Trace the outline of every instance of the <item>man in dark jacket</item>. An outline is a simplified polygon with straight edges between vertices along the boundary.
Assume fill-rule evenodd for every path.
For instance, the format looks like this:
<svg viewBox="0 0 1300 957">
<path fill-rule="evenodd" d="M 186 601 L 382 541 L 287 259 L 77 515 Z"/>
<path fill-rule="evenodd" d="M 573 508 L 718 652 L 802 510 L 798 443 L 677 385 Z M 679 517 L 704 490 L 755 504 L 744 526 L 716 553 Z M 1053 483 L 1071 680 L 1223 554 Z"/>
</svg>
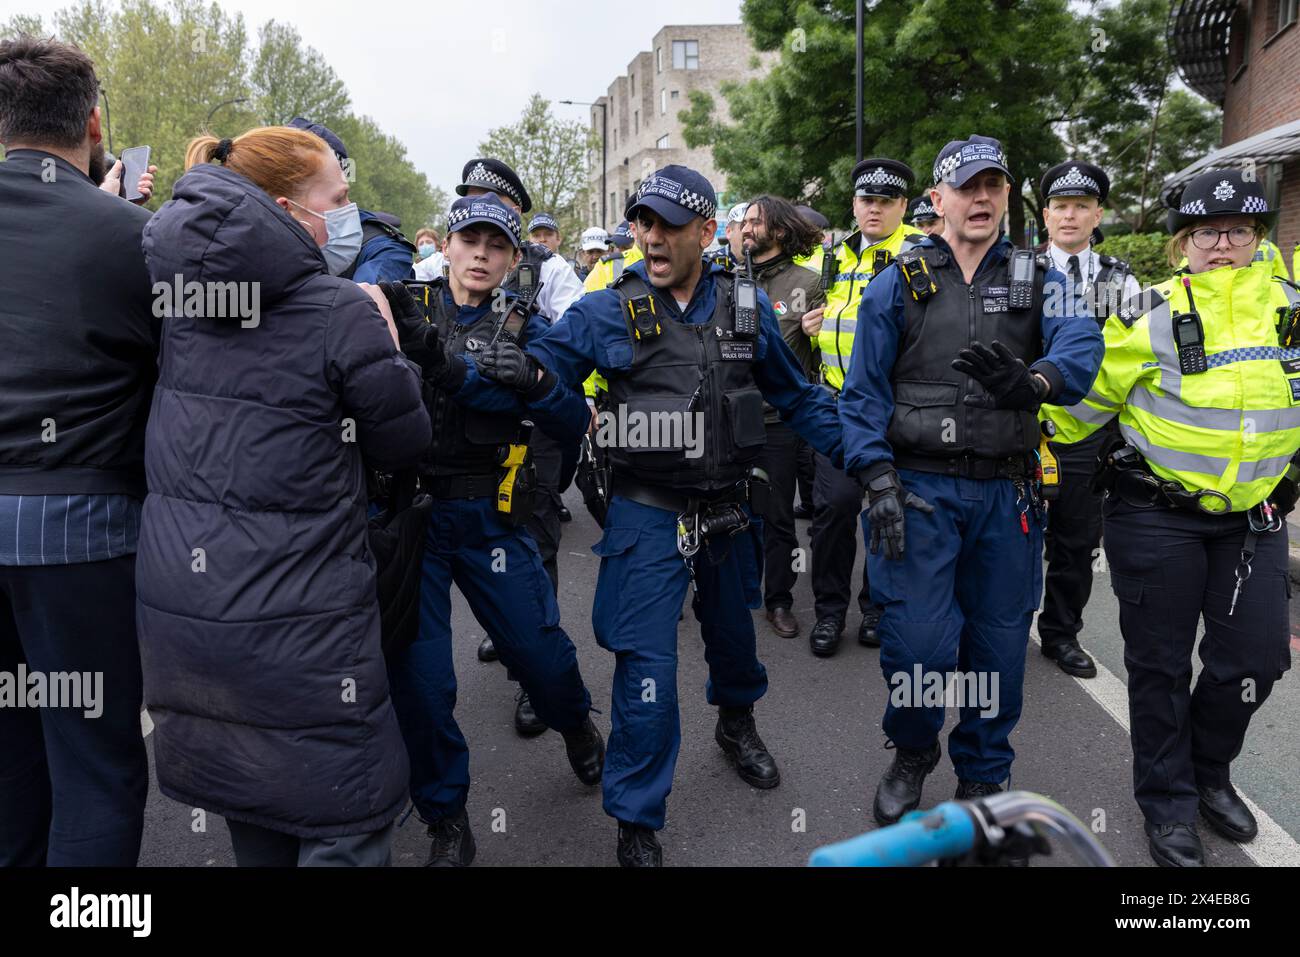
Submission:
<svg viewBox="0 0 1300 957">
<path fill-rule="evenodd" d="M 811 339 L 801 329 L 802 314 L 825 304 L 817 273 L 794 262 L 794 257 L 808 257 L 821 239 L 821 231 L 799 213 L 794 205 L 779 197 L 763 195 L 748 204 L 741 225 L 741 243 L 750 252 L 756 283 L 767 293 L 784 339 L 810 381 L 815 371 Z M 769 474 L 770 490 L 763 518 L 765 559 L 764 592 L 767 619 L 780 637 L 794 638 L 801 628 L 792 611 L 794 582 L 804 560 L 796 538 L 794 504 L 799 458 L 799 436 L 781 419 L 777 409 L 765 404 L 766 443 L 757 464 Z"/>
<path fill-rule="evenodd" d="M 0 44 L 0 140 L 8 151 L 0 172 L 0 336 L 5 352 L 0 383 L 0 865 L 134 866 L 139 852 L 148 777 L 140 725 L 141 679 L 134 618 L 135 549 L 144 489 L 143 457 L 145 421 L 155 377 L 157 334 L 140 238 L 149 213 L 97 188 L 104 164 L 97 82 L 90 58 L 73 45 L 25 36 Z"/>
</svg>

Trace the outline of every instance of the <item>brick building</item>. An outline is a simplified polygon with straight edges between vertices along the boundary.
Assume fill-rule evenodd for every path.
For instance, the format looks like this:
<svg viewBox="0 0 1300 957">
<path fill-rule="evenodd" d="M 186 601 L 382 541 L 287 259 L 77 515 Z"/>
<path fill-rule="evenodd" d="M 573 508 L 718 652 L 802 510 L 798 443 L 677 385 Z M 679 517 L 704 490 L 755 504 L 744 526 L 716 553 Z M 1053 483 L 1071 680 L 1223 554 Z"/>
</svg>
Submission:
<svg viewBox="0 0 1300 957">
<path fill-rule="evenodd" d="M 599 138 L 606 109 L 609 135 L 605 171 L 605 223 L 601 219 L 602 176 L 600 147 L 589 153 L 588 168 L 591 202 L 589 222 L 611 229 L 621 222 L 624 205 L 641 181 L 663 165 L 682 164 L 698 170 L 712 182 L 724 207 L 727 201 L 725 176 L 716 169 L 710 148 L 686 149 L 678 114 L 689 107 L 689 94 L 696 89 L 711 93 L 722 121 L 729 120 L 728 106 L 719 89 L 724 82 L 747 80 L 764 74 L 778 53 L 759 54 L 751 46 L 743 24 L 726 25 L 668 25 L 654 35 L 649 50 L 638 53 L 591 108 L 591 128 Z"/>
<path fill-rule="evenodd" d="M 1300 240 L 1300 0 L 1180 0 L 1171 11 L 1168 27 L 1169 47 L 1187 85 L 1224 109 L 1222 147 L 1168 179 L 1161 189 L 1166 200 L 1177 193 L 1197 172 L 1218 166 L 1255 169 L 1270 201 L 1282 211 L 1274 238 L 1289 261 Z"/>
</svg>

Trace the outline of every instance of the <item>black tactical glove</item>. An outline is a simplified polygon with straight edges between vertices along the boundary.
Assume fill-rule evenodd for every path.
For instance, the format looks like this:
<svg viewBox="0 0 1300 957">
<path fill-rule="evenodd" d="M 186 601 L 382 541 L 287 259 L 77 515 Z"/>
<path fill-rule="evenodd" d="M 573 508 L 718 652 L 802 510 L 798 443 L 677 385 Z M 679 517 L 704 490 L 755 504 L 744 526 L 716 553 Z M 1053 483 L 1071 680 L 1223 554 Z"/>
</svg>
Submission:
<svg viewBox="0 0 1300 957">
<path fill-rule="evenodd" d="M 987 391 L 987 396 L 965 396 L 965 404 L 976 408 L 1036 411 L 1047 396 L 1048 389 L 1042 380 L 1031 373 L 1023 361 L 1017 357 L 1001 342 L 994 340 L 991 348 L 976 340 L 969 348 L 961 350 L 958 358 L 950 362 L 953 369 L 978 381 Z"/>
<path fill-rule="evenodd" d="M 483 376 L 517 392 L 526 393 L 534 391 L 539 381 L 539 371 L 544 371 L 536 359 L 526 353 L 514 342 L 498 341 L 493 346 L 478 353 L 475 357 L 475 364 Z"/>
<path fill-rule="evenodd" d="M 1284 517 L 1289 515 L 1294 509 L 1300 494 L 1300 452 L 1290 462 L 1287 469 L 1282 478 L 1267 499 L 1279 510 Z"/>
<path fill-rule="evenodd" d="M 882 471 L 876 470 L 873 478 L 871 469 L 858 472 L 858 479 L 867 492 L 869 502 L 867 515 L 871 530 L 870 550 L 872 554 L 879 554 L 883 542 L 887 560 L 901 560 L 905 551 L 905 508 L 912 508 L 928 514 L 934 512 L 934 507 L 919 496 L 904 489 L 895 469 L 889 468 Z"/>
<path fill-rule="evenodd" d="M 377 284 L 388 301 L 398 333 L 400 349 L 409 358 L 420 366 L 425 379 L 440 385 L 451 376 L 447 357 L 442 347 L 436 326 L 424 319 L 414 298 L 404 284 L 397 282 L 381 282 Z"/>
</svg>

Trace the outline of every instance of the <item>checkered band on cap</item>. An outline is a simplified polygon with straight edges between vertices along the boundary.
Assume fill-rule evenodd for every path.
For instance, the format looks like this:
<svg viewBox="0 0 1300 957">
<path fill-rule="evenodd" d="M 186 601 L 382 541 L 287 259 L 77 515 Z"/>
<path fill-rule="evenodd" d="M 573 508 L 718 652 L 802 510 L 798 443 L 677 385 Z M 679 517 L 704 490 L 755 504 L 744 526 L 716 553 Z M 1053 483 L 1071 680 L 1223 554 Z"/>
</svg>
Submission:
<svg viewBox="0 0 1300 957">
<path fill-rule="evenodd" d="M 659 175 L 653 175 L 642 182 L 637 191 L 637 197 L 639 201 L 650 195 L 656 195 L 667 199 L 706 219 L 712 218 L 717 210 L 714 202 L 702 194 L 692 191 L 675 180 Z"/>
<path fill-rule="evenodd" d="M 1067 173 L 1053 182 L 1048 190 L 1049 194 L 1065 189 L 1090 189 L 1099 195 L 1101 191 L 1100 186 L 1095 179 L 1080 172 L 1077 167 L 1071 167 Z"/>
<path fill-rule="evenodd" d="M 948 182 L 960 166 L 979 161 L 993 161 L 1005 167 L 1007 163 L 1005 153 L 1000 149 L 995 148 L 988 144 L 978 143 L 974 144 L 966 144 L 957 151 L 937 161 L 933 168 L 934 183 Z"/>
<path fill-rule="evenodd" d="M 922 199 L 915 208 L 913 215 L 915 219 L 930 218 L 937 218 L 937 212 L 928 199 Z"/>
<path fill-rule="evenodd" d="M 1264 213 L 1270 211 L 1266 199 L 1259 196 L 1247 196 L 1244 200 L 1241 210 L 1242 213 Z"/>
<path fill-rule="evenodd" d="M 523 205 L 523 199 L 513 185 L 505 178 L 489 170 L 480 162 L 473 167 L 466 179 L 466 184 L 481 186 L 495 192 L 502 192 L 520 205 Z"/>
<path fill-rule="evenodd" d="M 907 181 L 901 176 L 886 170 L 882 167 L 878 166 L 873 169 L 865 171 L 855 182 L 855 188 L 888 186 L 902 192 L 906 192 L 908 185 Z"/>
<path fill-rule="evenodd" d="M 448 231 L 452 231 L 455 227 L 469 219 L 486 220 L 505 228 L 518 240 L 521 238 L 521 227 L 519 218 L 511 211 L 499 205 L 491 203 L 475 202 L 450 210 L 447 220 Z"/>
<path fill-rule="evenodd" d="M 1206 215 L 1207 211 L 1203 200 L 1198 199 L 1180 206 L 1179 213 L 1187 215 Z"/>
</svg>

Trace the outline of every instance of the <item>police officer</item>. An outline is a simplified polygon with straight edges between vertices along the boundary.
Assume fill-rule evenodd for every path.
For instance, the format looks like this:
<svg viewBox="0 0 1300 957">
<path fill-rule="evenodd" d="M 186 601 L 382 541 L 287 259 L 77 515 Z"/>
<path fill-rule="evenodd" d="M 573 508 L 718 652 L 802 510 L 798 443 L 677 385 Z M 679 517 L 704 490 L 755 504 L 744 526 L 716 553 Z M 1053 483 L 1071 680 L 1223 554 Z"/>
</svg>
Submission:
<svg viewBox="0 0 1300 957">
<path fill-rule="evenodd" d="M 413 263 L 417 248 L 401 233 L 401 221 L 391 214 L 358 209 L 354 220 L 349 223 L 347 233 L 351 246 L 356 249 L 354 262 L 339 274 L 342 278 L 351 279 L 358 283 L 396 282 L 414 278 Z M 328 144 L 346 172 L 350 170 L 349 154 L 343 141 L 329 128 L 302 117 L 294 117 L 288 125 L 314 134 Z"/>
<path fill-rule="evenodd" d="M 605 253 L 608 245 L 608 235 L 602 227 L 590 227 L 582 233 L 579 248 L 579 266 L 576 270 L 580 280 L 585 280 L 597 263 Z"/>
<path fill-rule="evenodd" d="M 1092 487 L 1100 447 L 1114 430 L 1101 432 L 1078 443 L 1051 442 L 1047 444 L 1059 470 L 1058 492 L 1049 507 L 1044 538 L 1047 564 L 1043 606 L 1037 622 L 1043 654 L 1072 676 L 1087 678 L 1097 675 L 1094 660 L 1079 646 L 1083 610 L 1090 597 L 1094 564 L 1099 557 L 1102 528 L 1100 495 Z M 1050 240 L 1042 254 L 1044 264 L 1066 275 L 1067 283 L 1083 297 L 1100 328 L 1119 304 L 1140 293 L 1140 285 L 1127 262 L 1097 253 L 1092 247 L 1093 232 L 1100 226 L 1110 180 L 1103 169 L 1081 160 L 1068 160 L 1047 170 L 1040 181 L 1044 220 Z M 1049 432 L 1055 432 L 1057 407 L 1045 404 L 1039 414 Z"/>
<path fill-rule="evenodd" d="M 945 146 L 936 159 L 931 200 L 945 220 L 945 232 L 925 239 L 870 284 L 860 304 L 853 360 L 839 405 L 848 468 L 868 491 L 863 530 L 871 535 L 870 570 L 873 597 L 881 606 L 881 666 L 891 694 L 882 725 L 896 755 L 876 789 L 873 812 L 880 825 L 892 824 L 919 804 L 924 778 L 938 763 L 945 706 L 922 694 L 922 687 L 962 670 L 960 720 L 948 739 L 960 799 L 996 793 L 1009 775 L 1014 752 L 1007 740 L 1020 715 L 1023 674 L 1030 623 L 1041 592 L 1041 514 L 1032 463 L 1039 433 L 1035 413 L 1043 400 L 1070 404 L 1083 396 L 1101 360 L 1102 338 L 1094 322 L 1065 295 L 1064 276 L 1037 263 L 1031 251 L 1016 251 L 1000 231 L 1012 179 L 999 141 L 978 135 Z"/>
<path fill-rule="evenodd" d="M 635 225 L 624 220 L 609 236 L 610 251 L 594 267 L 583 283 L 584 292 L 591 292 L 606 288 L 621 275 L 625 269 L 642 259 L 641 251 L 635 244 Z"/>
<path fill-rule="evenodd" d="M 793 204 L 779 197 L 763 194 L 748 204 L 742 224 L 741 242 L 753 265 L 753 279 L 769 298 L 784 340 L 795 356 L 806 379 L 810 379 L 814 370 L 811 340 L 802 332 L 801 317 L 808 309 L 819 307 L 824 301 L 816 273 L 793 262 L 795 256 L 808 255 L 821 239 L 821 231 L 799 214 Z M 767 474 L 770 486 L 763 515 L 764 562 L 764 601 L 767 619 L 779 637 L 795 638 L 801 627 L 792 610 L 798 547 L 793 509 L 799 468 L 799 437 L 770 405 L 765 405 L 766 443 L 758 462 Z"/>
<path fill-rule="evenodd" d="M 859 228 L 833 250 L 834 278 L 827 288 L 825 308 L 812 310 L 803 317 L 804 330 L 816 339 L 821 357 L 821 380 L 834 396 L 839 396 L 851 359 L 860 298 L 871 279 L 899 254 L 922 240 L 925 235 L 903 224 L 908 195 L 916 176 L 907 164 L 887 158 L 872 158 L 859 163 L 851 173 L 854 187 L 853 212 Z M 814 490 L 814 518 L 811 526 L 812 582 L 817 620 L 809 636 L 811 653 L 824 657 L 834 655 L 840 644 L 851 594 L 862 489 L 852 478 L 817 457 Z M 866 563 L 857 602 L 862 613 L 858 641 L 867 646 L 878 646 L 877 628 L 881 611 L 871 600 Z"/>
<path fill-rule="evenodd" d="M 582 399 L 534 361 L 531 380 L 511 391 L 484 377 L 482 358 L 492 340 L 526 343 L 547 328 L 544 320 L 517 310 L 493 310 L 498 288 L 518 260 L 521 228 L 518 215 L 492 194 L 456 200 L 448 215 L 448 279 L 434 281 L 428 289 L 429 321 L 425 321 L 404 285 L 384 284 L 407 355 L 422 365 L 428 409 L 435 424 L 433 443 L 423 465 L 421 488 L 435 500 L 425 546 L 418 639 L 388 662 L 393 699 L 410 759 L 412 800 L 432 839 L 428 864 L 461 866 L 470 864 L 476 850 L 465 809 L 469 785 L 468 748 L 455 720 L 456 683 L 451 654 L 450 593 L 453 582 L 464 595 L 476 619 L 495 639 L 496 651 L 529 696 L 540 719 L 563 735 L 572 770 L 587 785 L 599 782 L 605 745 L 589 717 L 590 697 L 582 681 L 573 644 L 559 624 L 559 610 L 535 544 L 521 525 L 514 496 L 524 494 L 518 473 L 509 467 L 523 450 L 522 417 L 567 439 L 581 436 L 588 418 Z"/>
<path fill-rule="evenodd" d="M 1300 288 L 1272 274 L 1271 263 L 1253 259 L 1259 242 L 1278 217 L 1258 184 L 1237 170 L 1209 170 L 1193 178 L 1168 216 L 1171 265 L 1186 257 L 1187 266 L 1121 307 L 1105 324 L 1106 357 L 1088 396 L 1061 419 L 1068 439 L 1088 434 L 1117 416 L 1120 436 L 1104 455 L 1104 540 L 1125 646 L 1135 791 L 1154 861 L 1165 866 L 1201 866 L 1205 858 L 1196 825 L 1197 810 L 1222 837 L 1247 842 L 1258 832 L 1255 818 L 1231 785 L 1230 765 L 1239 753 L 1251 719 L 1289 665 L 1288 546 L 1283 518 L 1295 506 L 1300 423 Z M 1192 655 L 1201 621 L 1205 626 L 1198 653 L 1203 666 L 1192 689 Z"/>
<path fill-rule="evenodd" d="M 743 226 L 748 203 L 743 201 L 732 206 L 728 212 L 724 232 L 724 240 L 718 251 L 718 261 L 727 269 L 734 269 L 738 263 L 743 262 L 744 257 L 742 237 Z"/>
<path fill-rule="evenodd" d="M 924 194 L 911 200 L 908 205 L 905 222 L 928 235 L 942 233 L 944 226 L 943 219 L 936 211 L 928 195 Z"/>
<path fill-rule="evenodd" d="M 540 212 L 533 216 L 529 223 L 527 233 L 530 242 L 544 246 L 554 254 L 558 254 L 563 240 L 563 236 L 558 223 L 550 213 Z"/>
<path fill-rule="evenodd" d="M 559 489 L 562 484 L 566 458 L 576 463 L 576 448 L 567 451 L 545 433 L 535 437 L 530 450 L 537 477 L 538 491 L 533 514 L 528 522 L 528 529 L 537 545 L 553 591 L 558 593 L 557 557 L 561 535 L 560 510 L 562 506 Z M 583 291 L 571 266 L 548 246 L 528 240 L 520 245 L 520 256 L 501 287 L 526 298 L 532 296 L 541 317 L 549 323 L 555 321 Z M 475 158 L 465 164 L 456 192 L 462 196 L 495 195 L 517 214 L 530 212 L 532 201 L 516 172 L 506 163 L 492 158 Z M 526 689 L 521 686 L 516 696 L 514 724 L 519 735 L 531 737 L 544 733 L 546 726 L 533 708 Z M 493 635 L 489 632 L 478 648 L 478 658 L 484 662 L 496 660 Z"/>
<path fill-rule="evenodd" d="M 613 493 L 597 553 L 602 559 L 592 617 L 597 643 L 616 655 L 610 746 L 603 782 L 605 812 L 619 821 L 618 859 L 624 866 L 659 866 L 663 857 L 655 832 L 662 828 L 680 739 L 676 673 L 678 622 L 685 593 L 691 584 L 710 672 L 705 695 L 720 711 L 714 737 L 745 781 L 760 789 L 777 786 L 780 772 L 756 730 L 752 705 L 766 692 L 766 672 L 757 657 L 753 621 L 742 609 L 760 606 L 761 546 L 746 505 L 751 468 L 765 441 L 762 406 L 764 398 L 826 455 L 840 461 L 838 422 L 828 396 L 806 381 L 782 337 L 766 295 L 701 259 L 716 233 L 716 196 L 710 183 L 696 171 L 672 164 L 642 181 L 625 212 L 636 224 L 645 260 L 627 269 L 611 288 L 586 295 L 527 351 L 564 381 L 579 383 L 595 368 L 607 379 L 611 405 L 597 435 L 613 462 Z"/>
</svg>

